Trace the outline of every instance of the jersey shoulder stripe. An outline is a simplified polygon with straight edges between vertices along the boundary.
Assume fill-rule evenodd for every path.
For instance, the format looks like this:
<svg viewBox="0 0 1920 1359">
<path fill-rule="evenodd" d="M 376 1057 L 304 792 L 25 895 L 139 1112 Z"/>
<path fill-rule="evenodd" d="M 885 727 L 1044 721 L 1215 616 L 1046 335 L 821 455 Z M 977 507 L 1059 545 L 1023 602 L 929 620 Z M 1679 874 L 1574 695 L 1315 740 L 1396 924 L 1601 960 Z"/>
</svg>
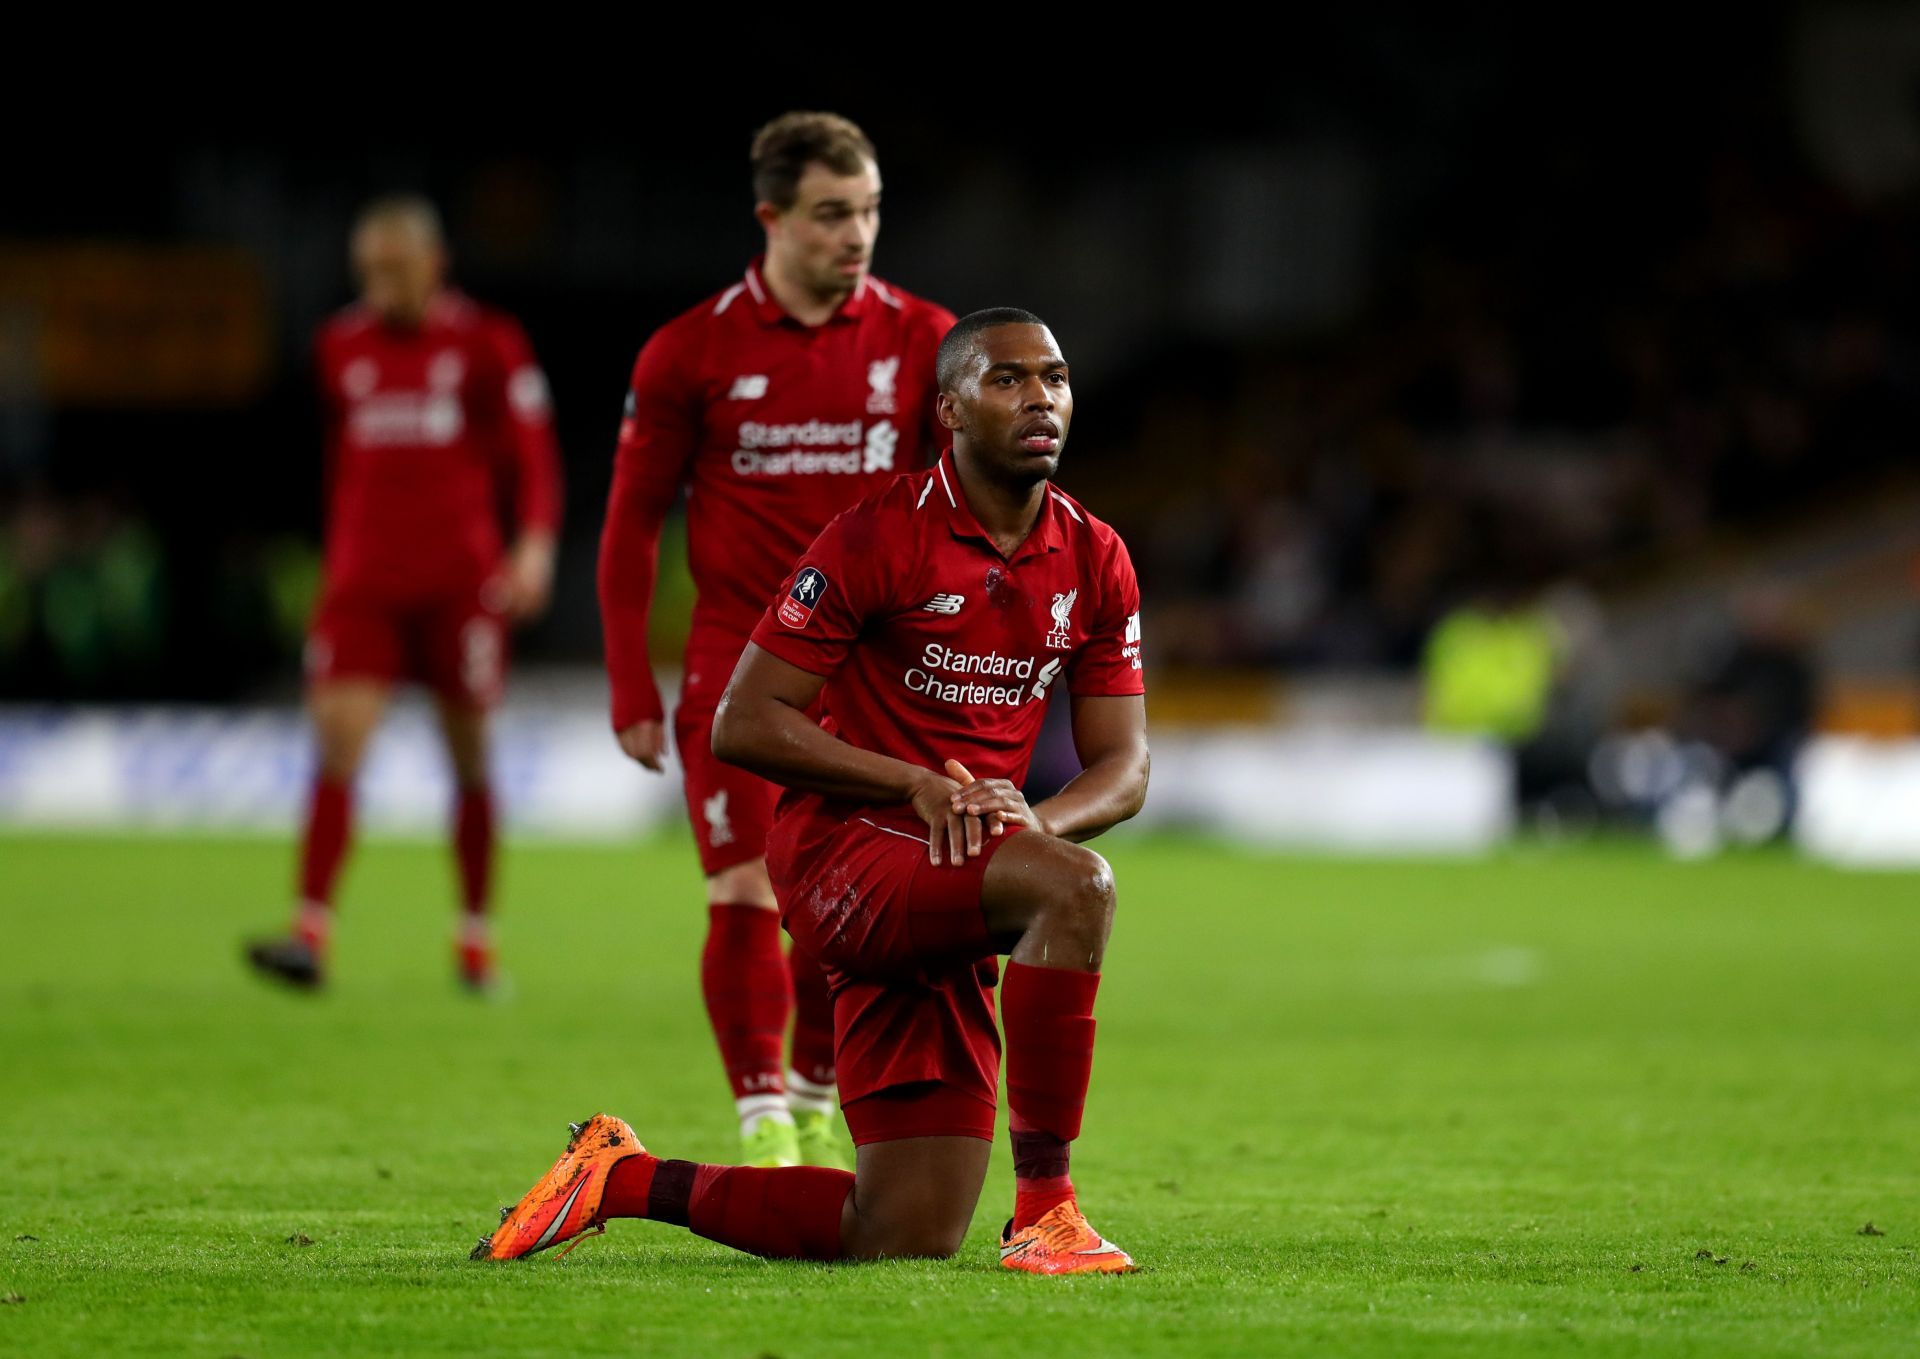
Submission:
<svg viewBox="0 0 1920 1359">
<path fill-rule="evenodd" d="M 1117 531 L 1057 485 L 1049 485 L 1049 494 L 1057 508 L 1065 514 L 1061 526 L 1064 532 L 1074 538 L 1085 537 L 1096 552 L 1124 551 L 1124 544 Z"/>
</svg>

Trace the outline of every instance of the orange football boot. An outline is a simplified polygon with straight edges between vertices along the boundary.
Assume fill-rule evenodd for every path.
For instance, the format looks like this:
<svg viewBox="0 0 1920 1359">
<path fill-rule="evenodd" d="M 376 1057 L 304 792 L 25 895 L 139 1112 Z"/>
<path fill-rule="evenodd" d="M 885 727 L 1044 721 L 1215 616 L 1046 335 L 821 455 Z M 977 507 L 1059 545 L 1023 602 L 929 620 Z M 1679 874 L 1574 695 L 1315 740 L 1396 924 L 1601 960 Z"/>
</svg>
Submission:
<svg viewBox="0 0 1920 1359">
<path fill-rule="evenodd" d="M 502 1208 L 501 1226 L 490 1236 L 481 1238 L 469 1258 L 503 1260 L 519 1258 L 605 1228 L 597 1216 L 612 1166 L 630 1156 L 647 1153 L 628 1123 L 612 1115 L 598 1114 L 583 1124 L 569 1124 L 571 1136 L 565 1151 L 538 1183 L 513 1208 Z"/>
<path fill-rule="evenodd" d="M 1004 1268 L 1045 1275 L 1077 1273 L 1123 1273 L 1136 1271 L 1136 1265 L 1125 1251 L 1109 1242 L 1090 1226 L 1073 1199 L 1056 1205 L 1032 1225 L 1015 1234 L 1010 1220 L 1002 1234 L 1000 1261 Z"/>
</svg>

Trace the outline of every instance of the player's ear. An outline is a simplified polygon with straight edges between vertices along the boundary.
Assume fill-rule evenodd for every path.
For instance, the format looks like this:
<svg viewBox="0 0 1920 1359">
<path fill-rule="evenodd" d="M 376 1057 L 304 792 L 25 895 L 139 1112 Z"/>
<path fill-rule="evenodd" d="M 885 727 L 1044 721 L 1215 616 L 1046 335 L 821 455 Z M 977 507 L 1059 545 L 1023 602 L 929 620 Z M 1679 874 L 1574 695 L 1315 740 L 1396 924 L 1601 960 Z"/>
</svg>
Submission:
<svg viewBox="0 0 1920 1359">
<path fill-rule="evenodd" d="M 770 202 L 762 200 L 757 202 L 754 207 L 754 217 L 764 229 L 771 230 L 784 214 L 781 208 Z"/>
<path fill-rule="evenodd" d="M 951 431 L 959 431 L 962 427 L 962 423 L 957 405 L 952 395 L 942 390 L 936 397 L 936 416 L 941 426 Z"/>
</svg>

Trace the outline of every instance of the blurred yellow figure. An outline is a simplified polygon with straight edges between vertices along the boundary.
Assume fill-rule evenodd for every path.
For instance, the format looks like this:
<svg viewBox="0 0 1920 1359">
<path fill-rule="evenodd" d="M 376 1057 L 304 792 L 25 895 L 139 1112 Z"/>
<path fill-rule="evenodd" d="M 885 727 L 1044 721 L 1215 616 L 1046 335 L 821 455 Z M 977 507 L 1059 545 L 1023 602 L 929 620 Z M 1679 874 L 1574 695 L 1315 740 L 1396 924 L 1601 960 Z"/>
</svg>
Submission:
<svg viewBox="0 0 1920 1359">
<path fill-rule="evenodd" d="M 1532 603 L 1510 608 L 1491 601 L 1475 600 L 1456 609 L 1441 620 L 1427 640 L 1422 661 L 1426 726 L 1435 731 L 1489 735 L 1516 746 L 1537 734 L 1544 725 L 1564 645 L 1560 628 L 1547 609 Z"/>
</svg>

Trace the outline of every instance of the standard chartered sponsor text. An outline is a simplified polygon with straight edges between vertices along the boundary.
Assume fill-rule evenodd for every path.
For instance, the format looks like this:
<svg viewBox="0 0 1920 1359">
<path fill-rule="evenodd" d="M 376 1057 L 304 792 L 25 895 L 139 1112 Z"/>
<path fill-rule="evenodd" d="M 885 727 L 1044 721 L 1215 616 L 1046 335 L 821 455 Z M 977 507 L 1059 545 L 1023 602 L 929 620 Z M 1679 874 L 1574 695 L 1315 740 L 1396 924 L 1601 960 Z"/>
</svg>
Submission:
<svg viewBox="0 0 1920 1359">
<path fill-rule="evenodd" d="M 738 476 L 857 475 L 892 471 L 899 434 L 890 420 L 880 420 L 869 426 L 858 420 L 840 423 L 816 420 L 775 424 L 753 421 L 742 421 L 738 428 L 738 446 L 729 460 L 733 472 Z"/>
<path fill-rule="evenodd" d="M 861 451 L 835 452 L 791 451 L 767 453 L 740 448 L 731 456 L 734 473 L 744 476 L 774 476 L 828 473 L 833 474 L 860 474 L 863 469 L 863 457 Z"/>
<path fill-rule="evenodd" d="M 932 641 L 923 649 L 920 667 L 909 669 L 904 676 L 908 689 L 949 703 L 997 706 L 1019 706 L 1029 697 L 1024 683 L 1005 685 L 984 684 L 976 680 L 950 681 L 930 672 L 936 671 L 962 675 L 976 675 L 1021 681 L 1031 678 L 1035 662 L 1034 657 L 1016 658 L 993 652 L 978 653 L 962 652 Z"/>
</svg>

